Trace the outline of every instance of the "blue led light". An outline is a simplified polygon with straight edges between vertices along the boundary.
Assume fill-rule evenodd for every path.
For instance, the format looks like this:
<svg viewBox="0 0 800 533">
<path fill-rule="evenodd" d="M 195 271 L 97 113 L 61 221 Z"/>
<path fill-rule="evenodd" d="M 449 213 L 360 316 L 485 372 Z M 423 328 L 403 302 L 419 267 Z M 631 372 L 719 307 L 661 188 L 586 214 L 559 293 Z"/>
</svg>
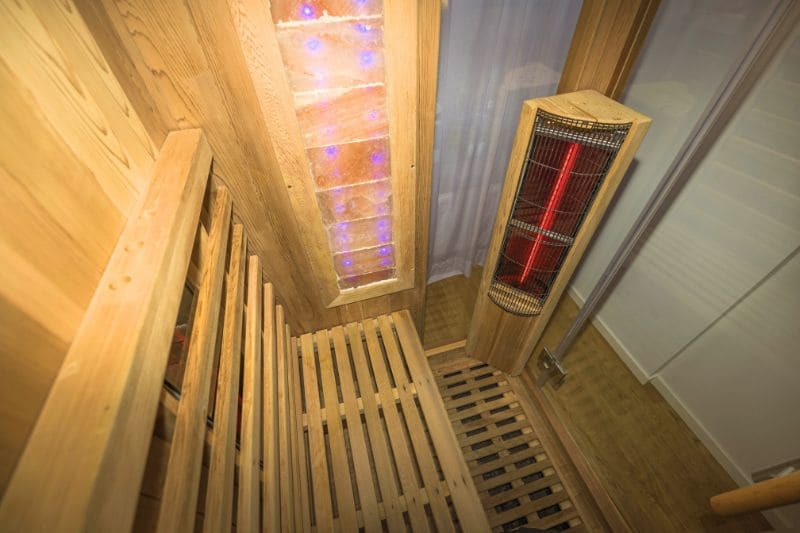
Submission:
<svg viewBox="0 0 800 533">
<path fill-rule="evenodd" d="M 319 49 L 322 43 L 318 40 L 320 39 L 313 38 L 309 39 L 306 43 L 306 48 L 311 51 L 313 52 Z"/>
<path fill-rule="evenodd" d="M 369 51 L 362 51 L 359 55 L 359 59 L 360 63 L 363 67 L 367 67 L 371 66 L 374 62 L 374 56 L 373 52 Z"/>
<path fill-rule="evenodd" d="M 314 9 L 308 4 L 303 4 L 300 8 L 300 13 L 302 17 L 307 19 L 315 17 L 314 16 Z"/>
</svg>

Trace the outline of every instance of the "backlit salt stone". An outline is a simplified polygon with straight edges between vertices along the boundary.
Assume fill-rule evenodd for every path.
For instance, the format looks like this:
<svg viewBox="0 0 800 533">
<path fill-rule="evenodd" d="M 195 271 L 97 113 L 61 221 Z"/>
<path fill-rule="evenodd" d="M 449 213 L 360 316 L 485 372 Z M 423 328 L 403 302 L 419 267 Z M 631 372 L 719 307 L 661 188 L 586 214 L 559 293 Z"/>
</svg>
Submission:
<svg viewBox="0 0 800 533">
<path fill-rule="evenodd" d="M 276 23 L 287 22 L 299 22 L 314 21 L 325 15 L 336 17 L 374 16 L 382 14 L 382 0 L 272 0 L 271 5 L 272 18 Z"/>
<path fill-rule="evenodd" d="M 394 252 L 394 247 L 390 244 L 376 247 L 364 249 L 353 252 L 346 252 L 334 255 L 334 263 L 337 274 L 341 278 L 351 277 L 388 269 L 395 267 Z"/>
<path fill-rule="evenodd" d="M 362 19 L 340 22 L 335 22 L 320 24 L 306 24 L 278 29 L 277 36 L 288 78 L 292 89 L 295 93 L 325 89 L 333 89 L 384 82 L 384 65 L 381 20 Z"/>
<path fill-rule="evenodd" d="M 312 171 L 318 188 L 322 190 L 340 186 L 384 179 L 390 176 L 390 164 L 389 141 L 388 136 L 379 139 L 308 149 L 307 154 L 312 166 Z"/>
<path fill-rule="evenodd" d="M 380 216 L 389 214 L 391 207 L 391 185 L 387 179 L 364 184 L 349 186 L 323 191 L 317 194 L 323 222 L 327 225 L 350 220 Z"/>
<path fill-rule="evenodd" d="M 345 289 L 354 288 L 369 284 L 387 280 L 394 279 L 396 276 L 395 269 L 387 270 L 339 279 L 339 284 L 340 288 Z"/>
<path fill-rule="evenodd" d="M 388 136 L 388 120 L 385 107 L 385 90 L 383 85 L 316 92 L 295 93 L 296 113 L 306 148 L 311 148 Z"/>
<path fill-rule="evenodd" d="M 350 251 L 382 245 L 391 244 L 392 238 L 391 216 L 355 220 L 332 225 L 328 228 L 330 241 L 334 253 L 346 251 Z"/>
</svg>

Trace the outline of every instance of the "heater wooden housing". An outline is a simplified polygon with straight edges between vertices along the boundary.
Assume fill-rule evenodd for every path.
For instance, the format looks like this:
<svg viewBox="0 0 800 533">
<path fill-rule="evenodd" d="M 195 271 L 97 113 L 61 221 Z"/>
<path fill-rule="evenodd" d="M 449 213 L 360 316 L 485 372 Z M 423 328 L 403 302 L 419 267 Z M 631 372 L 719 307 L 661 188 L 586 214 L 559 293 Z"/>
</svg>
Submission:
<svg viewBox="0 0 800 533">
<path fill-rule="evenodd" d="M 594 91 L 589 90 L 526 101 L 523 106 L 502 192 L 467 343 L 467 354 L 516 376 L 523 370 L 573 273 L 649 126 L 650 119 Z"/>
</svg>

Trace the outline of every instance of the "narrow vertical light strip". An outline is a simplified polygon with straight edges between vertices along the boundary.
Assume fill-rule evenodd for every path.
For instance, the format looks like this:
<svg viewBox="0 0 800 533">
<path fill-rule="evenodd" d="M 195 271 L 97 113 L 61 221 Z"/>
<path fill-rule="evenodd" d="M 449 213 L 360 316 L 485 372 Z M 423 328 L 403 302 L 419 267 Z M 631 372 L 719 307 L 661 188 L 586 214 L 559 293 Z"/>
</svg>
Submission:
<svg viewBox="0 0 800 533">
<path fill-rule="evenodd" d="M 540 223 L 539 227 L 543 232 L 551 230 L 557 213 L 558 207 L 562 200 L 572 171 L 577 161 L 580 150 L 580 144 L 576 143 L 569 143 L 566 153 Z M 541 252 L 541 248 L 544 240 L 544 234 L 540 232 L 536 234 L 525 265 L 520 278 L 520 285 L 524 284 L 532 268 Z"/>
</svg>

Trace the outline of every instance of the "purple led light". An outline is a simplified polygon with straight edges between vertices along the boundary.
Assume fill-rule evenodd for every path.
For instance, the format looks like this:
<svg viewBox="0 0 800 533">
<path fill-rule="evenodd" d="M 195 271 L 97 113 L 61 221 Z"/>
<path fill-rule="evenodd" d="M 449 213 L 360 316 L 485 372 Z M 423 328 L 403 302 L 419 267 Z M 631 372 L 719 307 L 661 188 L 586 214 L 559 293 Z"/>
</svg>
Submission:
<svg viewBox="0 0 800 533">
<path fill-rule="evenodd" d="M 390 247 L 384 246 L 380 248 L 378 252 L 380 256 L 387 256 L 391 251 Z"/>
<path fill-rule="evenodd" d="M 353 262 L 351 259 L 346 259 L 342 261 L 342 264 L 347 267 L 348 267 L 352 266 Z"/>
<path fill-rule="evenodd" d="M 303 4 L 300 8 L 300 13 L 303 18 L 309 19 L 314 17 L 314 9 L 308 4 Z"/>
<path fill-rule="evenodd" d="M 374 56 L 373 52 L 369 51 L 362 51 L 359 55 L 359 61 L 362 66 L 367 67 L 371 66 L 374 62 Z"/>
<path fill-rule="evenodd" d="M 390 239 L 390 234 L 388 233 L 383 233 L 379 234 L 379 241 L 382 242 L 388 242 Z"/>
<path fill-rule="evenodd" d="M 376 110 L 372 110 L 367 113 L 367 118 L 370 120 L 376 120 L 378 117 L 378 111 Z"/>
<path fill-rule="evenodd" d="M 384 266 L 388 266 L 391 264 L 391 260 L 388 258 L 384 259 L 383 258 L 380 262 L 380 265 Z"/>
<path fill-rule="evenodd" d="M 306 42 L 306 48 L 312 52 L 316 51 L 321 47 L 321 43 L 319 39 L 314 38 L 310 39 Z"/>
<path fill-rule="evenodd" d="M 365 24 L 361 23 L 358 23 L 354 25 L 355 29 L 360 33 L 366 33 L 370 30 L 369 29 Z"/>
<path fill-rule="evenodd" d="M 335 146 L 329 146 L 324 149 L 325 154 L 331 158 L 335 157 L 338 153 L 338 148 Z"/>
<path fill-rule="evenodd" d="M 386 220 L 382 220 L 377 223 L 377 227 L 380 229 L 384 229 L 387 227 L 388 223 Z"/>
<path fill-rule="evenodd" d="M 386 157 L 386 156 L 385 152 L 381 150 L 382 151 L 376 151 L 371 154 L 370 159 L 373 164 L 379 164 L 384 162 Z M 371 112 L 375 114 L 375 111 Z"/>
<path fill-rule="evenodd" d="M 335 207 L 335 211 L 338 213 L 342 213 L 345 211 L 346 207 L 345 205 L 341 204 L 340 204 Z"/>
</svg>

